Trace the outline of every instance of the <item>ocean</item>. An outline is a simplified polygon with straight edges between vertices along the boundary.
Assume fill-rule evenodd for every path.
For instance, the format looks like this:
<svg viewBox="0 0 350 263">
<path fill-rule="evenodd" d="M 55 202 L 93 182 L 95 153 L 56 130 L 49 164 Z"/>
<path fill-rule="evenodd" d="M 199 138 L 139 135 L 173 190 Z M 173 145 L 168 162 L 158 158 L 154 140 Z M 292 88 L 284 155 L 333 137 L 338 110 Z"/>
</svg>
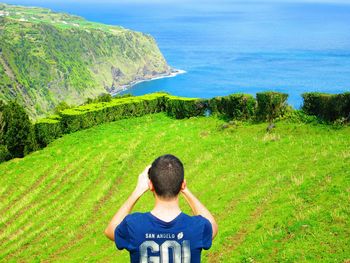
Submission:
<svg viewBox="0 0 350 263">
<path fill-rule="evenodd" d="M 158 91 L 167 91 L 178 96 L 207 98 L 235 93 L 247 93 L 253 95 L 257 92 L 269 90 L 289 93 L 289 103 L 298 109 L 302 103 L 301 93 L 311 91 L 338 93 L 350 90 L 350 1 L 301 0 L 297 1 L 249 0 L 244 1 L 224 0 L 210 1 L 180 0 L 176 1 L 146 0 L 117 1 L 107 0 L 70 1 L 66 0 L 5 0 L 6 3 L 33 6 L 39 6 L 82 16 L 89 20 L 123 27 L 151 34 L 156 40 L 169 65 L 187 72 L 172 78 L 164 78 L 137 84 L 126 92 L 138 95 Z"/>
</svg>

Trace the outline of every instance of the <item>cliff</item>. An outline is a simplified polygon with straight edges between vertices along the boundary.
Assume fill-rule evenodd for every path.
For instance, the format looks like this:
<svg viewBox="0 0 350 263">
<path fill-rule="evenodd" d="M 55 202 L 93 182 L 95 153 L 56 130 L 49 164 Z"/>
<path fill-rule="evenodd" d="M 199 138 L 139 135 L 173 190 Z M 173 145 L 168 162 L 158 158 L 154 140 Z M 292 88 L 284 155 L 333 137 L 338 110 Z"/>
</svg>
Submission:
<svg viewBox="0 0 350 263">
<path fill-rule="evenodd" d="M 69 104 L 80 104 L 89 97 L 95 97 L 102 93 L 113 92 L 133 82 L 161 75 L 169 75 L 171 71 L 153 38 L 149 35 L 119 27 L 90 22 L 80 17 L 61 13 L 56 13 L 48 9 L 23 7 L 4 4 L 0 4 L 0 99 L 7 101 L 13 99 L 24 105 L 31 117 L 35 118 L 47 114 L 61 101 L 65 101 Z"/>
</svg>

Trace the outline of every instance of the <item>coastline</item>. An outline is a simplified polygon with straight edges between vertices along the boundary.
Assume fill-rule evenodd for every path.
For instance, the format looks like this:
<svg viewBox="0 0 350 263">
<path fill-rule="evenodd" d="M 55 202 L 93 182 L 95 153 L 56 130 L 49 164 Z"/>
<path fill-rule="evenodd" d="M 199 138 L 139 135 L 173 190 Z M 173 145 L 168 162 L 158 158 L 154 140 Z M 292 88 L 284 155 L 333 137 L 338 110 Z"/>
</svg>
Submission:
<svg viewBox="0 0 350 263">
<path fill-rule="evenodd" d="M 186 71 L 179 69 L 171 68 L 171 69 L 170 73 L 164 74 L 158 74 L 150 78 L 148 78 L 136 80 L 133 81 L 128 84 L 123 85 L 117 88 L 119 89 L 110 92 L 110 93 L 113 97 L 116 96 L 122 92 L 127 90 L 132 87 L 140 83 L 145 82 L 151 81 L 159 79 L 168 78 L 174 77 L 178 75 L 187 73 Z"/>
</svg>

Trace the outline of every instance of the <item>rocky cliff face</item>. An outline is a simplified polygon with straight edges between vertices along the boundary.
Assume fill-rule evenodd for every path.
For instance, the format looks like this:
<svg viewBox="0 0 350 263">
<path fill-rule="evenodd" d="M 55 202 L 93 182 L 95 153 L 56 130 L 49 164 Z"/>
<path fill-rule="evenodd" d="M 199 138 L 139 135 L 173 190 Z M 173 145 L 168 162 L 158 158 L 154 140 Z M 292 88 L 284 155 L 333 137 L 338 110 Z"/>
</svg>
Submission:
<svg viewBox="0 0 350 263">
<path fill-rule="evenodd" d="M 113 92 L 135 81 L 152 78 L 156 76 L 170 74 L 171 70 L 161 53 L 154 39 L 149 35 L 128 30 L 121 27 L 104 25 L 87 21 L 80 17 L 53 12 L 47 9 L 18 7 L 10 5 L 0 4 L 0 99 L 7 101 L 15 98 L 24 105 L 32 118 L 36 118 L 50 112 L 59 102 L 64 101 L 71 104 L 80 104 L 89 97 L 95 97 L 102 93 Z"/>
</svg>

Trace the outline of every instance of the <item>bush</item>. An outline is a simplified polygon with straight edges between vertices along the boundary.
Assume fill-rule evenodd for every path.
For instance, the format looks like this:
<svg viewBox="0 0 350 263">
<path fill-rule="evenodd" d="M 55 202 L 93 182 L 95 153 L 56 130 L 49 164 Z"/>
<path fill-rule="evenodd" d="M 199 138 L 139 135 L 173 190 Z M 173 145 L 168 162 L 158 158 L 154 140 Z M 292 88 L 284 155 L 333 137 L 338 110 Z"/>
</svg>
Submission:
<svg viewBox="0 0 350 263">
<path fill-rule="evenodd" d="M 33 128 L 28 116 L 23 107 L 16 102 L 9 102 L 8 104 L 2 107 L 2 123 L 3 123 L 1 139 L 11 155 L 11 157 L 23 157 L 27 153 L 37 148 L 36 145 L 35 138 L 33 134 Z"/>
<path fill-rule="evenodd" d="M 34 125 L 35 133 L 36 140 L 40 147 L 42 148 L 46 146 L 57 138 L 61 137 L 63 133 L 62 134 L 61 121 L 60 123 L 61 118 L 57 115 L 54 115 L 50 117 L 39 121 Z"/>
<path fill-rule="evenodd" d="M 243 94 L 233 94 L 228 96 L 222 97 L 216 97 L 209 100 L 209 107 L 210 111 L 214 114 L 222 115 L 229 118 L 240 119 L 240 120 L 244 119 L 248 119 L 254 116 L 255 111 L 256 107 L 256 100 L 251 95 Z"/>
<path fill-rule="evenodd" d="M 5 108 L 5 106 L 4 102 L 0 100 L 0 145 L 3 144 L 4 144 L 4 139 L 5 123 L 4 114 L 3 112 Z"/>
<path fill-rule="evenodd" d="M 315 92 L 308 93 L 303 93 L 302 95 L 304 102 L 302 107 L 303 111 L 310 115 L 314 115 L 318 117 L 323 120 L 332 122 L 338 119 L 347 119 L 349 122 L 350 116 L 350 94 L 349 92 L 341 94 L 330 94 Z"/>
<path fill-rule="evenodd" d="M 6 146 L 5 143 L 4 139 L 5 127 L 4 110 L 6 106 L 4 102 L 0 100 L 0 163 L 10 159 L 11 157 L 11 155 Z"/>
<path fill-rule="evenodd" d="M 168 115 L 177 119 L 181 119 L 186 118 L 197 116 L 203 116 L 205 111 L 207 107 L 207 103 L 203 100 L 192 98 L 184 98 L 173 96 L 167 96 L 166 105 L 166 111 Z"/>
<path fill-rule="evenodd" d="M 257 102 L 257 110 L 256 114 L 257 120 L 264 121 L 272 122 L 275 118 L 283 116 L 283 115 L 287 109 L 287 102 L 288 94 L 277 92 L 267 91 L 269 92 L 261 92 L 256 94 Z"/>
</svg>

